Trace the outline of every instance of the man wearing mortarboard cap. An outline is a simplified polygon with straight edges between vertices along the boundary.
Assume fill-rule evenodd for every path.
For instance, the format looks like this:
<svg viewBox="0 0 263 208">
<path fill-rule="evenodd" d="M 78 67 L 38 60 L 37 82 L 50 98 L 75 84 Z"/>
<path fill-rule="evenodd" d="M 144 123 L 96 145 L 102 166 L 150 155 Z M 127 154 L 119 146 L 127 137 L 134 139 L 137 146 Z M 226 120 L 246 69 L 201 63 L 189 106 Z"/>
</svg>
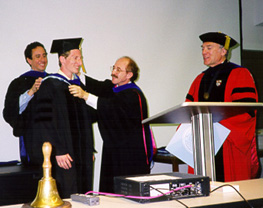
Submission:
<svg viewBox="0 0 263 208">
<path fill-rule="evenodd" d="M 79 48 L 82 38 L 73 38 L 71 39 L 64 39 L 54 40 L 51 47 L 51 53 L 58 53 L 60 69 L 57 74 L 52 74 L 43 79 L 38 95 L 34 101 L 34 105 L 37 106 L 37 113 L 32 122 L 32 140 L 35 145 L 35 149 L 33 157 L 35 163 L 40 165 L 43 161 L 43 157 L 41 149 L 43 142 L 48 141 L 52 144 L 52 162 L 54 174 L 57 184 L 59 194 L 63 198 L 67 198 L 74 193 L 84 193 L 92 189 L 93 155 L 93 139 L 91 115 L 90 108 L 87 107 L 84 101 L 71 95 L 68 89 L 68 85 L 76 85 L 84 87 L 77 75 L 82 64 L 82 56 Z"/>
<path fill-rule="evenodd" d="M 258 102 L 258 96 L 256 87 L 252 76 L 248 69 L 228 61 L 227 56 L 229 49 L 238 44 L 234 39 L 227 35 L 220 32 L 209 32 L 199 36 L 202 42 L 202 53 L 204 64 L 210 67 L 196 77 L 192 84 L 186 97 L 186 101 L 193 102 Z M 257 155 L 255 134 L 256 122 L 256 111 L 251 111 L 220 121 L 220 123 L 231 131 L 215 158 L 216 174 L 216 181 L 233 181 L 250 179 L 256 177 L 259 166 Z"/>
</svg>

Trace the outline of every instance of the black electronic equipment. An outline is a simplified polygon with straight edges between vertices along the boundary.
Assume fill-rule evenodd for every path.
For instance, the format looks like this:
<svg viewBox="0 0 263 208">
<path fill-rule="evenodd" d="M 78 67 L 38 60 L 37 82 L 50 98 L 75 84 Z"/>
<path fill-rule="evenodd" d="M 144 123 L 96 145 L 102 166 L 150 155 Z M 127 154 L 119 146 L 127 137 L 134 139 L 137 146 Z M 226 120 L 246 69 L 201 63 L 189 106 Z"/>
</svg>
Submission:
<svg viewBox="0 0 263 208">
<path fill-rule="evenodd" d="M 205 196 L 209 196 L 210 190 L 210 181 L 209 177 L 190 174 L 174 172 L 170 173 L 150 174 L 142 175 L 122 176 L 114 178 L 114 187 L 115 193 L 127 196 L 139 196 L 137 197 L 126 197 L 132 200 L 142 203 L 180 199 L 185 198 Z"/>
</svg>

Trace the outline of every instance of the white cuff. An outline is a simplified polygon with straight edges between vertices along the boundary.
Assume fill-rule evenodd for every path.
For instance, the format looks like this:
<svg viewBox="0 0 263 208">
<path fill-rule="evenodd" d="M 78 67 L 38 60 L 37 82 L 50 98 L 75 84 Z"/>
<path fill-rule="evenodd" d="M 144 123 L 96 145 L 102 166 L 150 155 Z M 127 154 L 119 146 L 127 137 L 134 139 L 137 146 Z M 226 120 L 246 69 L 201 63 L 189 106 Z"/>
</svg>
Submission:
<svg viewBox="0 0 263 208">
<path fill-rule="evenodd" d="M 94 95 L 89 93 L 88 99 L 86 100 L 86 104 L 92 107 L 97 110 L 97 107 L 98 97 Z"/>
</svg>

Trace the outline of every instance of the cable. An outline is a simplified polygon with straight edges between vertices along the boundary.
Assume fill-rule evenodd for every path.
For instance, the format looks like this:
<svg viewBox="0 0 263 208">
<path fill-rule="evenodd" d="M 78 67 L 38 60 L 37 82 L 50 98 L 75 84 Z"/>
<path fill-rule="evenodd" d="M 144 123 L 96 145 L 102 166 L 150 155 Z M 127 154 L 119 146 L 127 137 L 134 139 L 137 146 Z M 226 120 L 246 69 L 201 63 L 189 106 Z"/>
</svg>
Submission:
<svg viewBox="0 0 263 208">
<path fill-rule="evenodd" d="M 120 197 L 132 199 L 141 199 L 148 200 L 158 198 L 164 196 L 166 196 L 168 200 L 169 199 L 172 198 L 168 195 L 170 194 L 177 191 L 188 188 L 190 188 L 193 186 L 191 185 L 187 185 L 185 186 L 176 188 L 176 189 L 171 190 L 164 193 L 158 189 L 152 186 L 149 186 L 150 188 L 155 190 L 161 194 L 154 196 L 138 196 L 126 195 L 111 193 L 102 192 L 90 191 L 85 193 L 85 195 L 94 194 L 98 195 L 102 195 L 116 197 Z M 229 184 L 224 184 L 210 191 L 210 194 L 221 188 L 226 187 L 224 186 L 229 186 L 235 190 L 239 195 L 247 204 L 250 208 L 254 208 L 243 196 L 235 187 Z M 173 199 L 175 200 L 187 208 L 191 208 L 185 204 L 177 199 Z"/>
<path fill-rule="evenodd" d="M 185 204 L 177 199 L 172 199 L 174 200 L 181 204 L 187 208 L 191 208 L 189 207 Z M 151 188 L 163 194 L 160 190 L 155 188 L 151 186 L 150 185 Z M 173 198 L 167 195 L 164 195 L 169 199 Z M 172 191 L 175 192 L 179 190 L 177 190 Z M 190 184 L 190 186 L 191 186 L 191 185 Z"/>
<path fill-rule="evenodd" d="M 167 199 L 170 199 L 170 197 L 167 197 L 169 196 L 164 193 L 160 191 L 160 188 L 158 189 L 150 185 L 149 186 L 150 188 L 160 193 L 161 195 L 166 196 Z M 165 190 L 167 190 L 166 188 Z"/>
<path fill-rule="evenodd" d="M 191 208 L 179 200 L 177 199 L 173 199 L 175 200 L 179 203 L 186 207 L 187 208 Z"/>
<path fill-rule="evenodd" d="M 186 207 L 187 208 L 191 208 L 189 207 L 185 204 L 177 199 L 172 199 L 175 200 L 179 203 Z M 149 187 L 157 191 L 162 194 L 164 194 L 164 193 L 160 191 L 161 190 L 154 188 L 156 187 L 151 186 Z M 164 195 L 168 198 L 166 199 L 171 199 L 171 197 L 167 195 Z M 175 189 L 174 192 L 176 192 Z"/>
<path fill-rule="evenodd" d="M 235 187 L 229 184 L 226 184 L 222 185 L 214 189 L 209 193 L 211 193 L 223 187 L 228 186 L 229 186 L 235 190 L 239 195 L 247 204 L 250 208 L 254 208 L 241 194 Z"/>
<path fill-rule="evenodd" d="M 183 189 L 192 187 L 192 185 L 185 185 L 187 186 L 180 187 L 162 194 L 155 196 L 136 196 L 126 195 L 110 193 L 102 192 L 88 191 L 90 192 L 85 193 L 85 195 L 92 194 L 102 195 L 109 196 L 118 197 L 122 197 L 132 199 L 143 199 L 148 200 L 157 198 L 161 197 L 165 195 L 167 195 L 180 190 Z"/>
</svg>

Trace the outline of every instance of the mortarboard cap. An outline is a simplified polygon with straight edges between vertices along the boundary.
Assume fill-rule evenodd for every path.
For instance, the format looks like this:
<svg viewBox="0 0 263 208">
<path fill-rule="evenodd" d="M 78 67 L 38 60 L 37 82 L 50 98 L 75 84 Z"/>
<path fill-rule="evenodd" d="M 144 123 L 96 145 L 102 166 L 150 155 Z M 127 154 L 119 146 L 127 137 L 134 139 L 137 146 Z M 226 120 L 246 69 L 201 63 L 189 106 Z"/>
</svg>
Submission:
<svg viewBox="0 0 263 208">
<path fill-rule="evenodd" d="M 59 56 L 64 53 L 71 50 L 75 49 L 79 49 L 81 44 L 82 38 L 72 38 L 68 39 L 61 39 L 53 40 L 50 53 L 58 53 Z"/>
<path fill-rule="evenodd" d="M 227 50 L 232 47 L 236 45 L 237 43 L 234 39 L 227 35 L 223 33 L 219 32 L 210 32 L 203 34 L 198 37 L 203 41 L 201 42 L 212 42 L 217 43 L 221 45 Z"/>
</svg>

